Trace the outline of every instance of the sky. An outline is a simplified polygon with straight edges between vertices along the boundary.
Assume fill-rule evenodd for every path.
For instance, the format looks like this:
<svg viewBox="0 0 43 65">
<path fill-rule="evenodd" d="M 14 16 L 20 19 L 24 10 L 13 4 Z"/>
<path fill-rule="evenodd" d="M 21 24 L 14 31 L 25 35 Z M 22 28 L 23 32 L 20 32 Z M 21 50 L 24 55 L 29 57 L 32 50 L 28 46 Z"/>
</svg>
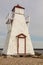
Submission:
<svg viewBox="0 0 43 65">
<path fill-rule="evenodd" d="M 30 35 L 32 42 L 34 48 L 43 48 L 43 0 L 0 0 L 0 48 L 4 47 L 5 42 L 7 34 L 7 30 L 6 19 L 7 14 L 10 13 L 11 9 L 12 11 L 13 6 L 17 5 L 18 4 L 24 7 L 25 7 L 25 17 L 30 16 L 30 24 L 29 29 Z"/>
</svg>

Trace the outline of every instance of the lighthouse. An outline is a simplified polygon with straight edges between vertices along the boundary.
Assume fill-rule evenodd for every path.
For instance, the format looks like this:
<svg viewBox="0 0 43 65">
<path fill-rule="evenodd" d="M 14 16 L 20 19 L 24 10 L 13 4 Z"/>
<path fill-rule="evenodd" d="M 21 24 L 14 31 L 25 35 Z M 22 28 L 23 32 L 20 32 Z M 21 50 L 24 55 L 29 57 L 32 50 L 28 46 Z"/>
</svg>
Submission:
<svg viewBox="0 0 43 65">
<path fill-rule="evenodd" d="M 33 55 L 34 55 L 34 52 L 32 44 L 30 37 L 30 32 L 29 34 L 28 28 L 26 22 L 24 13 L 25 9 L 25 8 L 19 5 L 17 5 L 12 8 L 12 13 L 11 17 L 9 17 L 6 23 L 8 27 L 7 37 L 6 38 L 6 42 L 4 47 L 3 54 L 8 55 L 25 55 L 25 56 L 30 54 Z M 28 22 L 28 24 L 29 24 L 29 23 Z"/>
</svg>

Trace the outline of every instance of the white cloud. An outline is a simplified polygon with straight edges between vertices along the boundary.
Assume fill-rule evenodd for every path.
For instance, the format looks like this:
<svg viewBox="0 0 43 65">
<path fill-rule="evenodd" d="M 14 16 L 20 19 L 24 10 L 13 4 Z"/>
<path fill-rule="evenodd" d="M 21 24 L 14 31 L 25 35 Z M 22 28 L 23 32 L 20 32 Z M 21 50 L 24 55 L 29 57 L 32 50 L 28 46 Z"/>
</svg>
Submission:
<svg viewBox="0 0 43 65">
<path fill-rule="evenodd" d="M 43 0 L 0 0 L 0 31 L 1 33 L 5 33 L 6 36 L 6 32 L 8 31 L 6 30 L 7 29 L 5 24 L 5 18 L 7 14 L 9 13 L 13 6 L 17 4 L 19 4 L 25 7 L 25 14 L 28 15 L 31 17 L 31 21 L 30 21 L 30 28 L 29 29 L 30 29 L 30 33 L 31 35 L 43 36 Z M 2 44 L 3 42 L 2 43 L 0 38 L 0 41 Z M 3 35 L 2 35 L 3 36 Z M 1 38 L 1 37 L 0 37 Z"/>
</svg>

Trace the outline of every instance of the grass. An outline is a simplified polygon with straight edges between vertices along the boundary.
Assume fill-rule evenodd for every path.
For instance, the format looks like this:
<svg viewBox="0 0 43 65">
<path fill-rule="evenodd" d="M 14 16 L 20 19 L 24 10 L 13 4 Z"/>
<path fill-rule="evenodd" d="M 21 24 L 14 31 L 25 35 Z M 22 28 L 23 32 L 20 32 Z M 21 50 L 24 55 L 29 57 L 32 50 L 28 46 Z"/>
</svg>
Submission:
<svg viewBox="0 0 43 65">
<path fill-rule="evenodd" d="M 41 58 L 36 58 L 32 56 L 22 57 L 18 57 L 10 56 L 6 57 L 8 56 L 2 56 L 4 55 L 0 56 L 0 65 L 43 65 L 43 59 Z M 43 57 L 43 55 L 41 56 L 40 54 L 40 57 Z"/>
<path fill-rule="evenodd" d="M 35 55 L 33 56 L 31 55 L 27 55 L 26 57 L 18 56 L 20 57 L 14 56 L 12 56 L 0 55 L 0 65 L 43 65 L 43 54 L 42 54 L 35 52 Z"/>
</svg>

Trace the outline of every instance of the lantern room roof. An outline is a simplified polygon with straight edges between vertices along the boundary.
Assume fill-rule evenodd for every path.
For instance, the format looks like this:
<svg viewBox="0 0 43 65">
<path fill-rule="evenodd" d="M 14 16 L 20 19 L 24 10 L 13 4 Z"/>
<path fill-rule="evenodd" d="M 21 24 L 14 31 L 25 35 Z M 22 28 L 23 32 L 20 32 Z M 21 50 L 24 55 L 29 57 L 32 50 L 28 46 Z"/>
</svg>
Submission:
<svg viewBox="0 0 43 65">
<path fill-rule="evenodd" d="M 14 11 L 15 8 L 18 8 L 25 9 L 25 8 L 17 4 L 17 5 L 13 7 L 12 11 Z"/>
</svg>

